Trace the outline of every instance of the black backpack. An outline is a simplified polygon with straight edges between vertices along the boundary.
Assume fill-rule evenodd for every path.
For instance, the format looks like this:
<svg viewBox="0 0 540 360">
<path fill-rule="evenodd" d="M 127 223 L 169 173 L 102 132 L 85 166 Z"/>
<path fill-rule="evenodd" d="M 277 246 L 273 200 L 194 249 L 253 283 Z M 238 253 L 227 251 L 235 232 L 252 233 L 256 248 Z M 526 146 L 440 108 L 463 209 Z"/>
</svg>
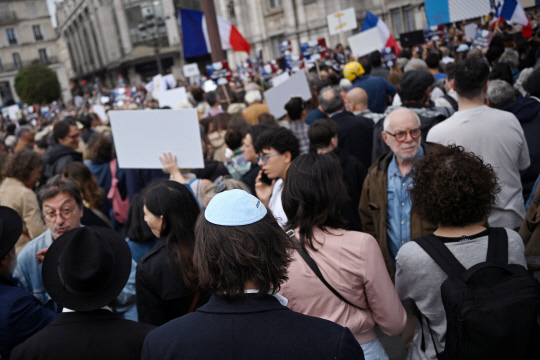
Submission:
<svg viewBox="0 0 540 360">
<path fill-rule="evenodd" d="M 508 264 L 508 238 L 505 228 L 488 228 L 488 243 L 487 260 L 477 264 L 466 270 L 445 245 L 433 233 L 415 240 L 432 258 L 449 277 L 441 284 L 441 293 L 447 321 L 446 341 L 444 351 L 437 348 L 427 319 L 428 328 L 439 360 L 528 359 L 540 359 L 540 327 L 538 321 L 540 306 L 540 285 L 522 265 Z M 422 328 L 422 339 L 421 350 L 425 351 L 424 333 Z M 422 315 L 417 311 L 420 324 L 422 324 Z"/>
</svg>

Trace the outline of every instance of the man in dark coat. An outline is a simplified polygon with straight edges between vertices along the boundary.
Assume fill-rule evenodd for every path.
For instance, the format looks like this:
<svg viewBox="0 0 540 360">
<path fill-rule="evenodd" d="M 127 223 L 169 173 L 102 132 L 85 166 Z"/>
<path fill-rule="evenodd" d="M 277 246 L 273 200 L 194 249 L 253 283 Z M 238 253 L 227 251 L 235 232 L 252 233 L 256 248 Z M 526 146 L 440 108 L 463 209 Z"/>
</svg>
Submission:
<svg viewBox="0 0 540 360">
<path fill-rule="evenodd" d="M 371 157 L 373 138 L 373 120 L 361 116 L 357 116 L 345 110 L 343 98 L 338 90 L 330 87 L 321 90 L 319 98 L 319 104 L 328 117 L 336 122 L 338 126 L 338 147 L 341 149 L 346 149 L 349 154 L 357 158 L 364 166 L 369 167 L 371 164 Z"/>
<path fill-rule="evenodd" d="M 43 263 L 43 279 L 46 290 L 57 304 L 63 307 L 63 312 L 59 314 L 53 323 L 12 350 L 11 359 L 136 359 L 140 358 L 144 338 L 155 326 L 119 319 L 111 310 L 109 306 L 120 293 L 127 281 L 131 270 L 131 253 L 125 240 L 113 230 L 101 227 L 87 226 L 74 229 L 65 233 L 56 239 L 49 248 Z"/>
<path fill-rule="evenodd" d="M 50 178 L 57 174 L 61 174 L 63 167 L 68 164 L 75 161 L 82 162 L 82 154 L 77 151 L 80 137 L 80 132 L 75 121 L 71 118 L 67 118 L 56 123 L 51 134 L 54 144 L 50 145 L 47 149 L 44 156 L 44 162 L 41 183 L 43 184 Z"/>
<path fill-rule="evenodd" d="M 12 348 L 19 344 L 54 320 L 56 314 L 42 305 L 38 300 L 29 293 L 17 286 L 17 280 L 12 277 L 13 270 L 17 263 L 14 247 L 22 231 L 22 221 L 18 214 L 12 209 L 7 207 L 0 207 L 0 359 L 9 359 Z"/>
<path fill-rule="evenodd" d="M 273 216 L 257 198 L 242 190 L 231 190 L 217 194 L 210 202 L 203 216 L 199 217 L 196 226 L 196 241 L 193 261 L 197 265 L 201 286 L 210 290 L 214 294 L 209 302 L 194 312 L 169 322 L 149 334 L 144 342 L 143 359 L 321 359 L 364 359 L 361 347 L 348 329 L 329 321 L 296 313 L 286 307 L 287 299 L 276 293 L 280 285 L 287 277 L 287 268 L 291 260 L 291 253 L 294 243 L 281 229 Z"/>
</svg>

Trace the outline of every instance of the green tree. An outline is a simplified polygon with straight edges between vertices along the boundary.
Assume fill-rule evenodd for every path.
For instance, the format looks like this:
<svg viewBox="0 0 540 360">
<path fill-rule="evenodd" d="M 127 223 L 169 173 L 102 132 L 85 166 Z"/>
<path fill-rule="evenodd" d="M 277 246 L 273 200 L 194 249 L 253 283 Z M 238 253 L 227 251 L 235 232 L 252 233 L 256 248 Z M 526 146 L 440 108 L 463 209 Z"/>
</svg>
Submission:
<svg viewBox="0 0 540 360">
<path fill-rule="evenodd" d="M 56 73 L 47 66 L 39 63 L 35 63 L 24 67 L 19 71 L 15 78 L 14 85 L 16 92 L 23 102 L 30 104 L 40 104 L 49 103 L 58 99 L 61 93 L 61 88 Z"/>
</svg>

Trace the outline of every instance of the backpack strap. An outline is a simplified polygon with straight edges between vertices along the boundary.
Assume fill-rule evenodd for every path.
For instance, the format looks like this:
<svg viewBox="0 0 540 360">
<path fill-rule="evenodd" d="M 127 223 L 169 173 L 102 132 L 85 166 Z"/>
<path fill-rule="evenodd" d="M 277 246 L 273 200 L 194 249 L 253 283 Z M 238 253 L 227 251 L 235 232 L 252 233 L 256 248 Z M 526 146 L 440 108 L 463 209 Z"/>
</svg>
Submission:
<svg viewBox="0 0 540 360">
<path fill-rule="evenodd" d="M 429 234 L 414 240 L 437 264 L 449 277 L 457 277 L 466 271 L 465 267 L 460 263 L 446 246 L 433 234 Z"/>
<path fill-rule="evenodd" d="M 500 265 L 508 265 L 508 237 L 507 233 L 505 229 L 500 227 L 495 228 L 489 227 L 488 230 L 488 244 L 487 257 L 486 261 L 492 263 Z"/>
</svg>

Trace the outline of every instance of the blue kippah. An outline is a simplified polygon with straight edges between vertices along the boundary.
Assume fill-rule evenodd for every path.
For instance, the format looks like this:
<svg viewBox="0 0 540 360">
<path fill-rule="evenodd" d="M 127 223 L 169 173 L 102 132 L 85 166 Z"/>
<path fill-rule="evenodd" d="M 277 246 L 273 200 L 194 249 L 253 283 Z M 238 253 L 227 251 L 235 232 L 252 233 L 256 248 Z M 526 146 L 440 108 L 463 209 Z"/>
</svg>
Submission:
<svg viewBox="0 0 540 360">
<path fill-rule="evenodd" d="M 252 224 L 262 219 L 267 213 L 267 209 L 259 199 L 243 190 L 238 189 L 234 189 L 219 193 L 212 198 L 207 207 L 204 214 L 206 220 L 213 224 L 227 226 L 238 226 Z"/>
</svg>

